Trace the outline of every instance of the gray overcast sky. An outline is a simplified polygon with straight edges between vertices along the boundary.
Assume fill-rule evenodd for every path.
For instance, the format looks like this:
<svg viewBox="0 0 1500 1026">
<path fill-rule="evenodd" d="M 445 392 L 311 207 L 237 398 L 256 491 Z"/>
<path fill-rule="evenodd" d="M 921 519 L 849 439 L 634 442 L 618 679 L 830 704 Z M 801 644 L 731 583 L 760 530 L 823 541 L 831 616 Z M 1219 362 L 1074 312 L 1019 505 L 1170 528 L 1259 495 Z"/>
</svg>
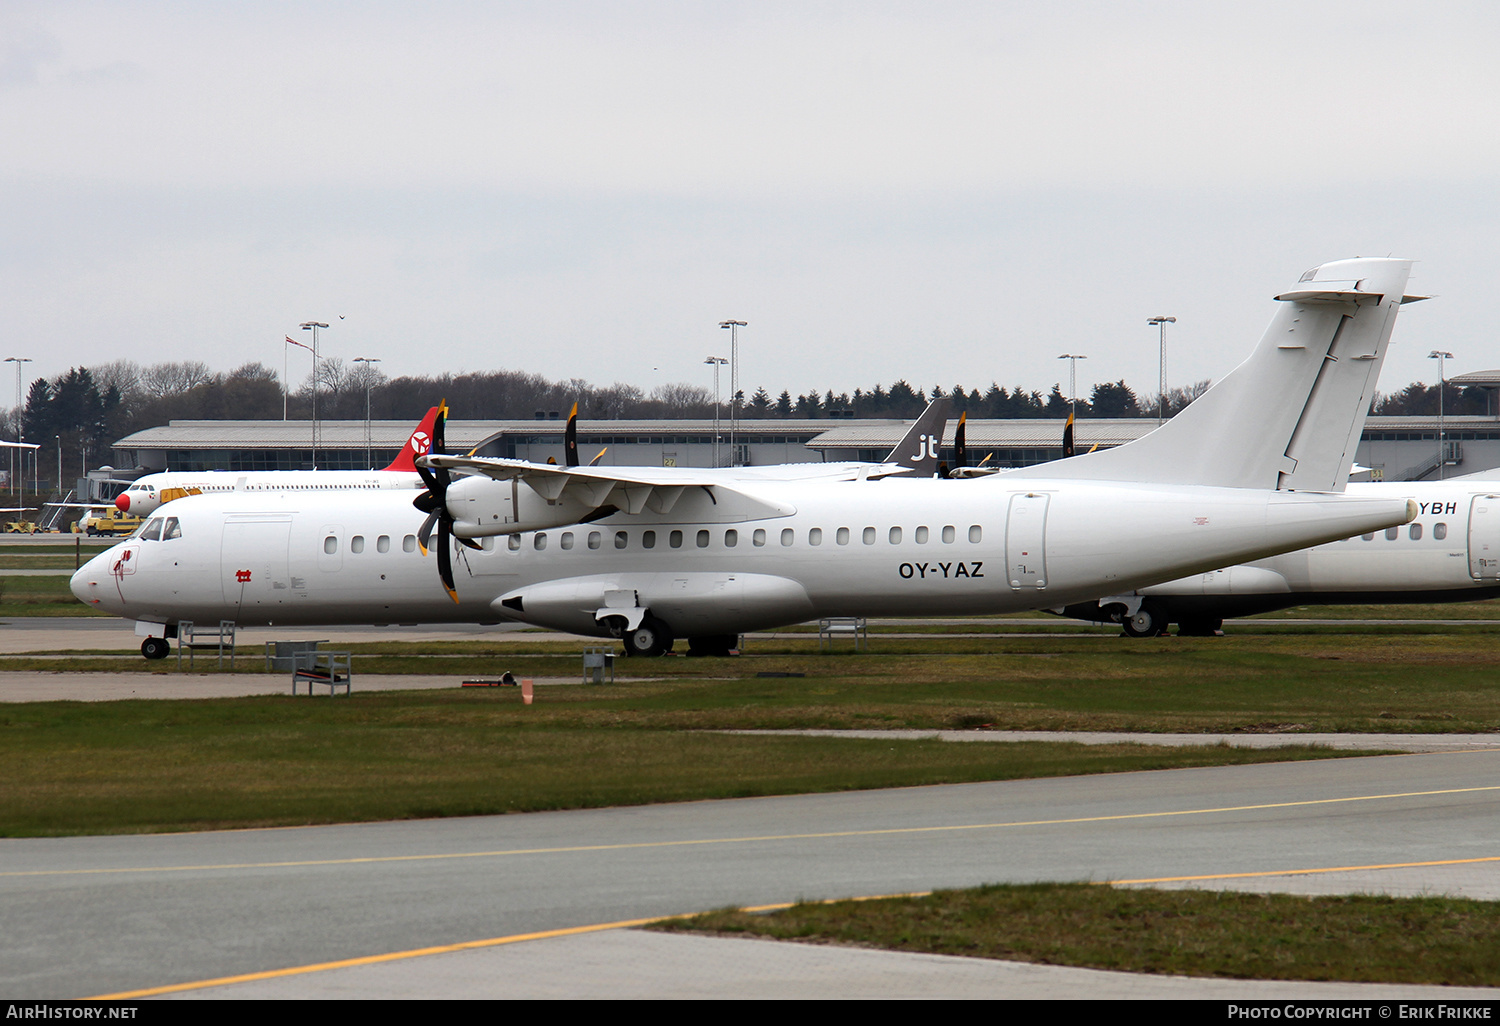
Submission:
<svg viewBox="0 0 1500 1026">
<path fill-rule="evenodd" d="M 27 379 L 112 360 L 202 360 L 222 371 L 254 359 L 280 370 L 284 338 L 306 319 L 327 320 L 326 355 L 379 357 L 388 375 L 508 368 L 597 383 L 713 383 L 703 358 L 729 350 L 720 319 L 742 319 L 742 385 L 850 390 L 904 377 L 917 386 L 1067 386 L 1062 352 L 1087 353 L 1079 383 L 1120 379 L 1154 392 L 1158 346 L 1147 316 L 1169 313 L 1168 384 L 1221 376 L 1247 354 L 1272 314 L 1271 297 L 1313 264 L 1340 257 L 1389 253 L 1421 260 L 1411 289 L 1441 297 L 1403 312 L 1382 386 L 1437 379 L 1431 348 L 1452 349 L 1451 373 L 1500 366 L 1488 305 L 1500 267 L 1500 4 L 1443 3 L 855 2 L 135 2 L 3 1 L 0 24 L 0 356 L 28 356 Z M 0 370 L 0 406 L 12 395 L 8 366 Z"/>
</svg>

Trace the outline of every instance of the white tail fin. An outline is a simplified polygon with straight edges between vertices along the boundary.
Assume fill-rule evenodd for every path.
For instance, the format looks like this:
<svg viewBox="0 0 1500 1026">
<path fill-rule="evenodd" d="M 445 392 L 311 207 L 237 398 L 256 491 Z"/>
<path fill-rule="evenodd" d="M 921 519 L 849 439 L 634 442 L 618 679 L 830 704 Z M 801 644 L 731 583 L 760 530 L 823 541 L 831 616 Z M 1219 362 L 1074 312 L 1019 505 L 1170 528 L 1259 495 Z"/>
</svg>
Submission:
<svg viewBox="0 0 1500 1026">
<path fill-rule="evenodd" d="M 1292 490 L 1342 491 L 1401 302 L 1421 298 L 1404 295 L 1412 261 L 1387 258 L 1358 258 L 1328 263 L 1305 273 L 1295 287 L 1275 297 L 1282 304 L 1253 355 L 1187 408 L 1151 434 L 1123 446 L 1010 472 L 1006 477 L 1114 480 Z"/>
</svg>

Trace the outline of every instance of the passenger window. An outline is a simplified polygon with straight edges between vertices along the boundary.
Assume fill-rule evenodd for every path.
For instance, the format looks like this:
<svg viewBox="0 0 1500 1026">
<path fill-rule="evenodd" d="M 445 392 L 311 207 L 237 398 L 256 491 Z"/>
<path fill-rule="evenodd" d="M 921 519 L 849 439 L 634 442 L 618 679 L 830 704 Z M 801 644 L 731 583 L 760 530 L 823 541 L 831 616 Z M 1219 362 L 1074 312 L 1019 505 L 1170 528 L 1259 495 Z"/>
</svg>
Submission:
<svg viewBox="0 0 1500 1026">
<path fill-rule="evenodd" d="M 1423 533 L 1423 529 L 1421 523 L 1412 523 L 1409 528 L 1408 535 L 1411 540 L 1420 540 Z"/>
<path fill-rule="evenodd" d="M 902 530 L 899 526 L 890 528 L 888 536 L 890 544 L 900 544 L 902 539 Z"/>
<path fill-rule="evenodd" d="M 161 518 L 152 518 L 146 525 L 141 534 L 142 540 L 160 540 L 161 536 L 162 522 Z"/>
<path fill-rule="evenodd" d="M 955 528 L 951 525 L 943 526 L 941 536 L 943 544 L 951 544 L 955 541 L 956 535 Z"/>
<path fill-rule="evenodd" d="M 837 528 L 836 537 L 836 543 L 839 545 L 847 545 L 850 540 L 850 530 L 846 527 Z"/>
<path fill-rule="evenodd" d="M 982 540 L 982 528 L 978 525 L 973 525 L 969 528 L 968 535 L 968 539 L 970 543 L 977 544 Z"/>
<path fill-rule="evenodd" d="M 752 539 L 753 546 L 762 547 L 766 544 L 766 533 L 764 529 L 757 529 L 753 532 Z"/>
<path fill-rule="evenodd" d="M 593 531 L 588 534 L 587 544 L 589 549 L 596 550 L 600 548 L 602 543 L 602 537 L 600 532 Z"/>
<path fill-rule="evenodd" d="M 494 550 L 494 542 L 495 540 L 493 536 L 486 536 L 479 541 L 480 548 L 484 551 L 489 552 Z"/>
<path fill-rule="evenodd" d="M 1374 537 L 1374 533 L 1369 533 L 1361 536 L 1362 540 L 1367 541 L 1365 542 L 1373 541 Z"/>
<path fill-rule="evenodd" d="M 725 533 L 724 541 L 725 547 L 735 547 L 737 544 L 737 531 L 733 529 L 728 529 Z"/>
<path fill-rule="evenodd" d="M 669 545 L 673 548 L 681 548 L 683 540 L 683 534 L 681 530 L 672 530 L 669 535 Z"/>
<path fill-rule="evenodd" d="M 705 529 L 697 531 L 696 540 L 697 547 L 702 548 L 707 547 L 710 542 L 710 532 Z"/>
<path fill-rule="evenodd" d="M 574 543 L 574 536 L 572 532 L 564 532 L 560 538 L 560 547 L 564 550 L 572 550 Z"/>
<path fill-rule="evenodd" d="M 647 530 L 642 533 L 641 540 L 642 547 L 646 549 L 650 549 L 654 548 L 656 539 L 656 533 L 652 530 Z"/>
<path fill-rule="evenodd" d="M 417 540 L 415 535 L 406 535 L 403 539 L 403 551 L 409 553 L 417 551 Z"/>
<path fill-rule="evenodd" d="M 382 535 L 377 538 L 377 552 L 382 553 L 387 553 L 390 549 L 390 536 Z"/>
<path fill-rule="evenodd" d="M 545 532 L 537 532 L 534 536 L 534 550 L 539 551 L 545 550 L 547 546 L 547 536 Z"/>
<path fill-rule="evenodd" d="M 781 544 L 785 547 L 790 547 L 794 541 L 794 532 L 791 528 L 786 528 L 781 531 Z"/>
<path fill-rule="evenodd" d="M 809 530 L 808 541 L 810 545 L 815 546 L 821 545 L 822 539 L 822 530 L 819 528 L 813 528 Z"/>
<path fill-rule="evenodd" d="M 1433 530 L 1433 538 L 1436 540 L 1445 540 L 1447 536 L 1448 531 L 1446 523 L 1435 523 Z"/>
<path fill-rule="evenodd" d="M 616 531 L 614 539 L 614 544 L 616 549 L 625 549 L 628 544 L 628 532 L 622 531 Z"/>
<path fill-rule="evenodd" d="M 521 539 L 519 534 L 510 534 L 507 539 L 507 548 L 511 551 L 518 551 L 521 547 Z"/>
<path fill-rule="evenodd" d="M 337 553 L 338 549 L 338 540 L 336 536 L 327 536 L 323 544 L 324 553 L 332 555 Z"/>
<path fill-rule="evenodd" d="M 364 540 L 363 536 L 356 535 L 351 538 L 351 552 L 356 554 L 364 552 Z"/>
<path fill-rule="evenodd" d="M 862 533 L 862 540 L 864 545 L 871 545 L 875 544 L 876 538 L 876 529 L 872 527 L 865 527 Z"/>
<path fill-rule="evenodd" d="M 919 544 L 926 544 L 929 539 L 929 532 L 927 526 L 920 526 L 916 528 L 914 538 L 915 542 Z"/>
<path fill-rule="evenodd" d="M 1393 541 L 1399 537 L 1399 528 L 1393 527 L 1385 530 L 1385 539 Z"/>
</svg>

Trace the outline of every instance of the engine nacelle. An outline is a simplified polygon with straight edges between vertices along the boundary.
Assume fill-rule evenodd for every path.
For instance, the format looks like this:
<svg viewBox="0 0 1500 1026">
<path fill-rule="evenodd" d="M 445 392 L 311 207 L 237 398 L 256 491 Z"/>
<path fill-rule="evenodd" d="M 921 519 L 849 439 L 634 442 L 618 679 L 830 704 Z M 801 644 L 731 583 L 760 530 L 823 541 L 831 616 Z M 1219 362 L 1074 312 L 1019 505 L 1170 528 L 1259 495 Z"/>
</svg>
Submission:
<svg viewBox="0 0 1500 1026">
<path fill-rule="evenodd" d="M 546 529 L 580 523 L 600 507 L 572 488 L 550 499 L 519 478 L 504 481 L 478 476 L 454 480 L 447 490 L 447 508 L 454 519 L 453 531 L 456 536 L 468 539 Z"/>
</svg>

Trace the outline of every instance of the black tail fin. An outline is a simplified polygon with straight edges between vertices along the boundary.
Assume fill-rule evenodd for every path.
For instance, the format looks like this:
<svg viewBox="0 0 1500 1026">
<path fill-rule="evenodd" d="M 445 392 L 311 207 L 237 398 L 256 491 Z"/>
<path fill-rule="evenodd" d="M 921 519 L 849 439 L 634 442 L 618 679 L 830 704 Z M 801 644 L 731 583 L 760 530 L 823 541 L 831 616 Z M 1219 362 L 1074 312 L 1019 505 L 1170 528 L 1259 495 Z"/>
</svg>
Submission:
<svg viewBox="0 0 1500 1026">
<path fill-rule="evenodd" d="M 932 400 L 927 407 L 886 458 L 885 462 L 897 464 L 910 469 L 913 477 L 933 477 L 937 471 L 940 446 L 951 404 L 947 398 Z"/>
</svg>

